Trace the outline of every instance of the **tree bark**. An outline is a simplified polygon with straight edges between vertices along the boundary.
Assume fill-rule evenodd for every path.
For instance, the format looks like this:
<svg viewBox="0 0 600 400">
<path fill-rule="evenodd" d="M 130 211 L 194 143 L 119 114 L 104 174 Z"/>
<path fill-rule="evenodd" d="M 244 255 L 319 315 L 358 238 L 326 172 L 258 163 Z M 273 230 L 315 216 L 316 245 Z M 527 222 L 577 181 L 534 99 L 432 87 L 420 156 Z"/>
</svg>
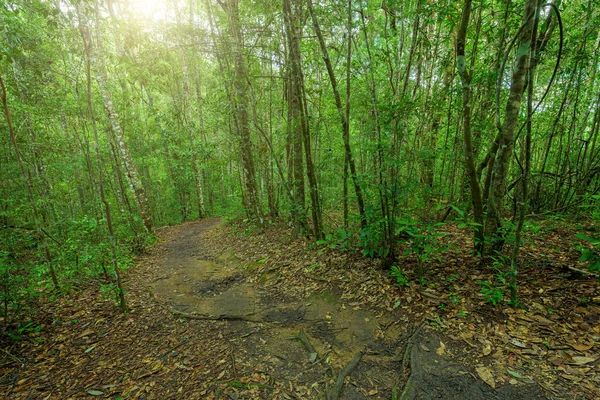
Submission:
<svg viewBox="0 0 600 400">
<path fill-rule="evenodd" d="M 308 112 L 304 90 L 304 83 L 301 62 L 300 44 L 302 11 L 300 2 L 296 0 L 283 0 L 283 7 L 284 20 L 286 28 L 286 34 L 288 41 L 288 59 L 290 70 L 288 86 L 289 90 L 288 104 L 291 110 L 289 122 L 293 131 L 291 135 L 294 139 L 294 180 L 296 184 L 294 194 L 297 198 L 295 203 L 304 207 L 304 181 L 298 179 L 298 173 L 302 171 L 302 159 L 297 160 L 296 151 L 296 138 L 300 138 L 300 148 L 304 147 L 304 155 L 306 163 L 306 172 L 309 183 L 309 188 L 313 225 L 313 232 L 316 239 L 321 239 L 323 235 L 322 230 L 321 211 L 317 181 L 312 160 L 310 134 L 308 122 Z M 303 208 L 300 212 L 299 217 L 305 217 Z M 296 167 L 300 167 L 299 172 Z M 298 187 L 302 183 L 302 188 Z"/>
<path fill-rule="evenodd" d="M 112 216 L 110 206 L 105 193 L 104 182 L 104 171 L 100 154 L 98 133 L 92 101 L 91 86 L 90 46 L 89 39 L 86 35 L 84 29 L 80 27 L 80 32 L 83 40 L 86 54 L 86 74 L 87 94 L 86 98 L 89 118 L 91 123 L 94 139 L 98 177 L 98 184 L 101 201 L 104 207 L 105 214 L 109 238 L 109 242 L 111 251 L 111 260 L 115 278 L 117 296 L 119 299 L 119 306 L 124 314 L 128 310 L 118 264 L 118 259 L 117 255 L 116 242 L 112 220 Z"/>
</svg>

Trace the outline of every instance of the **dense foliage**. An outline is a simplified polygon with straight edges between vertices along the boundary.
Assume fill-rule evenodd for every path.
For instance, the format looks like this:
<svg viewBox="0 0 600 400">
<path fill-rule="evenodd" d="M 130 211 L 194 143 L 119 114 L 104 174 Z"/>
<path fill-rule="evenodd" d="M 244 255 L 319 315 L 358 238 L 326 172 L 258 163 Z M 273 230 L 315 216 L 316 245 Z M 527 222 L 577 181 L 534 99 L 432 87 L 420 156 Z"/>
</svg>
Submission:
<svg viewBox="0 0 600 400">
<path fill-rule="evenodd" d="M 473 231 L 476 251 L 497 256 L 508 250 L 504 243 L 518 243 L 526 215 L 564 215 L 598 219 L 600 182 L 600 13 L 591 0 L 553 1 L 555 9 L 536 0 L 435 1 L 193 0 L 12 0 L 0 3 L 0 70 L 3 112 L 0 121 L 0 278 L 5 314 L 46 287 L 67 287 L 100 274 L 106 286 L 122 296 L 117 272 L 148 244 L 153 227 L 214 215 L 246 218 L 260 226 L 276 220 L 288 221 L 302 234 L 336 247 L 359 246 L 367 256 L 381 257 L 389 267 L 394 263 L 397 242 L 408 242 L 421 261 L 435 252 L 437 223 L 454 218 Z M 516 277 L 518 244 L 506 259 Z M 584 257 L 599 264 L 590 249 Z"/>
</svg>

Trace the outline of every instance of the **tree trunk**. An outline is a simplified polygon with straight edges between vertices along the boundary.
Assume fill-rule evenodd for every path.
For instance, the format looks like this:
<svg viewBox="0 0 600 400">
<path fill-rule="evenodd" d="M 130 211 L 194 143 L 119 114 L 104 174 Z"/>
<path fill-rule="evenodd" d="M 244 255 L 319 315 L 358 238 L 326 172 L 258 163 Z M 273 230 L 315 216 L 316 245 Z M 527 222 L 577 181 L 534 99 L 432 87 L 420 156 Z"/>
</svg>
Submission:
<svg viewBox="0 0 600 400">
<path fill-rule="evenodd" d="M 127 305 L 119 269 L 115 237 L 110 206 L 105 194 L 104 183 L 104 170 L 100 154 L 100 148 L 95 115 L 93 109 L 91 89 L 90 45 L 89 40 L 85 33 L 83 28 L 79 28 L 83 39 L 86 55 L 86 61 L 87 105 L 89 118 L 92 126 L 96 155 L 96 159 L 98 174 L 98 184 L 101 201 L 104 207 L 105 214 L 109 238 L 109 242 L 111 251 L 111 258 L 115 279 L 117 296 L 119 299 L 119 306 L 124 313 L 128 311 Z"/>
<path fill-rule="evenodd" d="M 523 25 L 518 38 L 518 47 L 511 80 L 509 95 L 505 110 L 505 117 L 499 137 L 499 143 L 491 177 L 490 192 L 487 204 L 487 216 L 485 234 L 491 241 L 489 251 L 501 251 L 505 240 L 502 227 L 502 219 L 505 209 L 505 197 L 509 163 L 514 144 L 514 135 L 519 113 L 521 108 L 526 79 L 529 68 L 530 45 L 534 20 L 534 16 L 536 0 L 527 0 L 524 7 Z"/>
<path fill-rule="evenodd" d="M 230 94 L 235 115 L 237 134 L 240 146 L 241 158 L 241 165 L 243 172 L 243 184 L 245 188 L 245 204 L 248 217 L 253 220 L 262 223 L 263 216 L 256 183 L 255 171 L 248 111 L 248 88 L 247 75 L 243 51 L 244 47 L 242 33 L 240 28 L 238 0 L 217 0 L 227 15 L 230 27 L 231 49 L 233 56 L 233 89 Z"/>
<path fill-rule="evenodd" d="M 312 0 L 308 0 L 308 6 L 322 53 L 323 58 L 327 69 L 335 100 L 336 106 L 342 126 L 342 135 L 344 143 L 345 153 L 345 157 L 347 158 L 351 177 L 357 198 L 357 202 L 361 221 L 361 225 L 364 229 L 366 225 L 365 207 L 361 188 L 358 180 L 355 162 L 351 148 L 349 136 L 349 121 L 346 117 L 339 92 L 336 79 L 325 42 L 320 28 L 318 20 L 312 5 Z"/>
<path fill-rule="evenodd" d="M 2 78 L 0 75 L 0 97 L 2 104 L 3 110 L 7 123 L 11 142 L 13 146 L 22 177 L 27 187 L 30 202 L 32 207 L 34 220 L 36 228 L 36 236 L 41 242 L 42 248 L 46 262 L 48 265 L 51 278 L 56 290 L 60 288 L 57 276 L 48 245 L 46 241 L 46 236 L 44 236 L 41 216 L 37 206 L 37 201 L 34 194 L 34 188 L 29 175 L 25 169 L 20 150 L 17 142 L 15 133 L 13 128 L 7 101 L 7 92 Z"/>
<path fill-rule="evenodd" d="M 288 59 L 290 70 L 288 86 L 289 90 L 289 106 L 291 110 L 291 118 L 290 123 L 293 131 L 292 138 L 300 137 L 300 143 L 304 148 L 304 154 L 306 162 L 306 171 L 309 183 L 313 226 L 313 232 L 316 239 L 322 239 L 322 231 L 321 210 L 317 182 L 312 159 L 310 135 L 308 120 L 308 112 L 304 90 L 304 83 L 301 62 L 300 44 L 302 12 L 300 2 L 296 0 L 283 0 L 284 21 L 286 26 L 286 35 L 288 39 Z M 299 196 L 297 203 L 299 205 L 304 203 L 304 190 L 300 193 L 295 193 L 299 188 L 297 172 L 295 168 L 295 180 L 297 184 L 294 195 Z M 300 217 L 303 217 L 304 210 L 300 210 Z M 294 139 L 294 148 L 296 148 L 296 139 Z M 298 165 L 298 161 L 295 161 L 294 165 Z M 302 166 L 300 158 L 300 167 Z"/>
<path fill-rule="evenodd" d="M 483 250 L 484 242 L 483 225 L 484 221 L 483 206 L 481 194 L 481 190 L 475 165 L 471 128 L 471 83 L 472 71 L 467 71 L 465 54 L 466 34 L 471 11 L 471 0 L 465 0 L 463 7 L 463 13 L 461 23 L 458 30 L 457 41 L 457 65 L 458 73 L 461 79 L 463 100 L 463 137 L 465 149 L 465 158 L 466 170 L 469 183 L 471 198 L 474 214 L 474 221 L 477 225 L 474 234 L 474 242 L 475 250 L 480 254 Z"/>
<path fill-rule="evenodd" d="M 89 47 L 90 61 L 95 73 L 95 77 L 99 87 L 110 124 L 116 139 L 116 143 L 129 186 L 132 192 L 137 207 L 143 222 L 144 226 L 148 232 L 152 232 L 153 226 L 152 216 L 149 208 L 149 204 L 146 192 L 142 183 L 130 152 L 129 147 L 125 139 L 123 130 L 119 121 L 119 117 L 113 104 L 112 95 L 108 86 L 108 76 L 103 56 L 99 54 L 102 49 L 102 43 L 99 31 L 97 34 L 97 46 L 93 46 L 91 38 L 89 38 Z"/>
</svg>

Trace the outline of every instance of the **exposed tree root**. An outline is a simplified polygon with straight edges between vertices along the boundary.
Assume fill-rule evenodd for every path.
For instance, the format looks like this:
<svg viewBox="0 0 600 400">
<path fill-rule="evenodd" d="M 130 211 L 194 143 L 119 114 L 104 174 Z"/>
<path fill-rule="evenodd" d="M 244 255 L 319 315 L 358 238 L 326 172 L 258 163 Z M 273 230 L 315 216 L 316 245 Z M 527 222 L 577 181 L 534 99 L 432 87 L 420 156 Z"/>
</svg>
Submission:
<svg viewBox="0 0 600 400">
<path fill-rule="evenodd" d="M 421 371 L 415 368 L 413 364 L 415 343 L 416 339 L 423 333 L 423 325 L 421 325 L 412 334 L 407 342 L 402 361 L 403 373 L 405 376 L 409 369 L 410 373 L 402 391 L 400 398 L 400 400 L 411 400 L 415 398 L 416 394 L 415 379 L 420 378 Z"/>
<path fill-rule="evenodd" d="M 317 355 L 317 351 L 311 343 L 307 336 L 303 330 L 301 330 L 299 334 L 299 335 L 295 338 L 300 340 L 303 344 L 308 352 L 312 355 L 313 354 Z"/>
<path fill-rule="evenodd" d="M 350 361 L 342 371 L 340 372 L 334 385 L 330 390 L 328 394 L 328 400 L 337 400 L 341 396 L 343 388 L 344 383 L 346 376 L 349 376 L 356 367 L 360 361 L 363 355 L 363 351 L 359 351 Z"/>
<path fill-rule="evenodd" d="M 566 265 L 565 265 L 561 268 L 568 269 L 573 272 L 576 273 L 587 276 L 591 276 L 593 277 L 600 278 L 600 274 L 594 272 L 581 269 L 572 266 Z"/>
<path fill-rule="evenodd" d="M 262 323 L 266 321 L 253 319 L 248 316 L 254 314 L 240 315 L 225 314 L 215 315 L 191 314 L 182 312 L 173 308 L 172 307 L 172 312 L 177 315 L 185 318 L 197 320 L 238 320 L 256 323 Z"/>
</svg>

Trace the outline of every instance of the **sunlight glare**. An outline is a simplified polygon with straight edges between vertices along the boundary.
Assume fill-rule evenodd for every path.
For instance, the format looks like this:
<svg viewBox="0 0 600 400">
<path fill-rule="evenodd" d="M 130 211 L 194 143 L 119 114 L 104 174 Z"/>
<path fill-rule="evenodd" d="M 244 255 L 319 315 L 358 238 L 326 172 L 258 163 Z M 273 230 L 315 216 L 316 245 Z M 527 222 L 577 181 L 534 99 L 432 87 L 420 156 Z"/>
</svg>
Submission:
<svg viewBox="0 0 600 400">
<path fill-rule="evenodd" d="M 128 0 L 129 10 L 133 13 L 135 17 L 139 18 L 148 19 L 153 21 L 157 21 L 163 19 L 165 14 L 166 8 L 165 0 Z"/>
</svg>

